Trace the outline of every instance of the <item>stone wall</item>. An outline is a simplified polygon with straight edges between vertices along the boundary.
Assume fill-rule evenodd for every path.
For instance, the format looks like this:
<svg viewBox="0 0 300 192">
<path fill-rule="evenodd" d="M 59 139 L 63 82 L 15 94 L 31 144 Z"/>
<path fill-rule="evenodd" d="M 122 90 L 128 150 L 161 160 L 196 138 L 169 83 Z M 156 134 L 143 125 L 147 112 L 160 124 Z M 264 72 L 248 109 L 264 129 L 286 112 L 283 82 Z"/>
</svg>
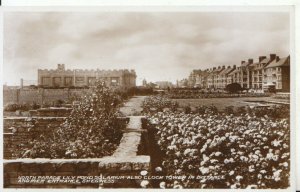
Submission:
<svg viewBox="0 0 300 192">
<path fill-rule="evenodd" d="M 142 144 L 141 135 L 147 131 L 142 128 L 143 117 L 135 116 L 130 117 L 119 146 L 112 156 L 90 159 L 22 159 L 4 160 L 4 187 L 7 188 L 100 188 L 138 188 L 143 180 L 148 180 L 144 177 L 151 176 L 150 155 L 139 155 L 139 149 Z M 4 124 L 5 152 L 8 156 L 7 150 L 13 151 L 19 149 L 15 146 L 22 143 L 26 145 L 31 138 L 37 135 L 42 131 L 55 128 L 55 126 L 46 126 L 52 121 L 58 124 L 63 121 L 63 118 L 49 118 L 38 117 L 34 118 L 4 118 Z M 43 180 L 43 176 L 57 176 L 56 180 Z M 91 183 L 84 179 L 90 177 L 95 180 Z M 147 175 L 142 176 L 140 171 L 147 171 Z M 8 141 L 8 139 L 14 139 L 15 144 L 8 146 L 13 143 Z M 31 181 L 25 179 L 31 176 Z M 106 179 L 99 181 L 101 177 Z M 69 179 L 65 180 L 68 175 Z M 108 178 L 109 176 L 115 178 Z M 35 129 L 31 127 L 37 127 Z"/>
<path fill-rule="evenodd" d="M 7 188 L 97 188 L 101 187 L 110 188 L 124 188 L 128 187 L 135 188 L 139 187 L 140 183 L 143 179 L 140 173 L 142 170 L 146 170 L 150 174 L 150 156 L 136 156 L 128 159 L 113 157 L 107 157 L 96 159 L 26 159 L 8 160 L 4 161 L 4 187 Z M 46 180 L 38 182 L 26 182 L 25 180 L 21 181 L 21 176 L 53 176 L 60 176 L 61 180 L 54 184 L 54 180 Z M 86 181 L 84 181 L 82 176 L 91 176 L 95 180 L 99 179 L 101 176 L 107 178 L 110 176 L 124 176 L 124 178 L 118 177 L 121 179 L 111 179 L 103 180 L 103 182 L 94 181 L 94 183 Z M 74 182 L 64 183 L 62 180 L 68 176 L 75 177 L 78 182 Z M 132 179 L 137 176 L 139 179 Z M 131 179 L 127 177 L 132 176 Z"/>
</svg>

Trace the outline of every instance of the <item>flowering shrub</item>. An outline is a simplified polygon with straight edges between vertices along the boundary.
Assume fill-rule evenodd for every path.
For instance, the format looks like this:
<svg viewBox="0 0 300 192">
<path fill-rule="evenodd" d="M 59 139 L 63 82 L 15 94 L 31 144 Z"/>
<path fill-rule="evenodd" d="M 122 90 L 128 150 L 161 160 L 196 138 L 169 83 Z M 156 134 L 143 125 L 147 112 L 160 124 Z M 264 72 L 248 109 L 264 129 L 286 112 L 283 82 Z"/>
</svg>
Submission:
<svg viewBox="0 0 300 192">
<path fill-rule="evenodd" d="M 287 118 L 282 118 L 273 119 L 265 117 L 259 117 L 247 113 L 242 115 L 229 115 L 217 113 L 193 114 L 189 114 L 164 111 L 166 112 L 159 112 L 147 117 L 151 126 L 155 127 L 158 131 L 156 136 L 159 147 L 165 155 L 161 166 L 166 175 L 179 176 L 186 176 L 186 178 L 162 181 L 166 188 L 182 187 L 189 188 L 287 188 L 289 184 L 290 158 L 290 135 L 289 122 Z M 188 176 L 196 177 L 193 179 Z"/>
<path fill-rule="evenodd" d="M 73 105 L 73 109 L 69 117 L 67 117 L 64 123 L 56 130 L 51 131 L 42 135 L 31 142 L 31 148 L 25 150 L 22 157 L 41 158 L 85 158 L 89 157 L 91 158 L 98 157 L 96 158 L 112 154 L 118 145 L 122 135 L 122 124 L 116 119 L 117 107 L 121 102 L 120 97 L 112 91 L 101 82 L 97 82 L 96 86 L 93 89 L 92 93 L 83 97 L 81 101 Z"/>
</svg>

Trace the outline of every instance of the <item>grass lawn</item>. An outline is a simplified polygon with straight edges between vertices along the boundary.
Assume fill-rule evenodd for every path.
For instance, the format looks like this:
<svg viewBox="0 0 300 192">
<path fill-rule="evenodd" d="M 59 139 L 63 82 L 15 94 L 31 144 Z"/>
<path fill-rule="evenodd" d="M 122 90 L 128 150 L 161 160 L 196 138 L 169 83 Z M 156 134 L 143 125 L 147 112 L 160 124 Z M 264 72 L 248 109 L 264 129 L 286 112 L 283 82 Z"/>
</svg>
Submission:
<svg viewBox="0 0 300 192">
<path fill-rule="evenodd" d="M 180 107 L 185 107 L 183 106 L 189 105 L 193 108 L 197 106 L 203 105 L 205 106 L 214 105 L 219 109 L 217 110 L 222 110 L 227 106 L 241 107 L 242 106 L 259 106 L 273 104 L 271 103 L 263 103 L 264 102 L 287 102 L 286 100 L 282 99 L 275 99 L 271 97 L 242 97 L 238 98 L 214 98 L 194 99 L 171 99 L 178 102 Z M 262 101 L 262 104 L 258 102 Z"/>
</svg>

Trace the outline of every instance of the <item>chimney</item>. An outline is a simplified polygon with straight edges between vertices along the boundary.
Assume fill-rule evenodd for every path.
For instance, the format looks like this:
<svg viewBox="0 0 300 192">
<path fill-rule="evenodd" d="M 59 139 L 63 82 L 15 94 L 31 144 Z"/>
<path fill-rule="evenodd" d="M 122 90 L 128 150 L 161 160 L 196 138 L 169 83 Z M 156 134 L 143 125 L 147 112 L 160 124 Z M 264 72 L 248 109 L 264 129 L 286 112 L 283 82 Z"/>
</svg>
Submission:
<svg viewBox="0 0 300 192">
<path fill-rule="evenodd" d="M 226 68 L 224 64 L 222 67 L 222 69 L 225 69 Z"/>
<path fill-rule="evenodd" d="M 251 64 L 253 64 L 253 59 L 248 59 L 248 63 Z"/>
<path fill-rule="evenodd" d="M 265 56 L 260 56 L 259 58 L 259 62 L 261 62 L 267 57 Z"/>
<path fill-rule="evenodd" d="M 234 70 L 236 67 L 236 65 L 233 65 Z"/>
<path fill-rule="evenodd" d="M 272 60 L 276 59 L 276 54 L 270 54 L 270 61 L 274 61 Z"/>
<path fill-rule="evenodd" d="M 213 67 L 213 70 L 217 69 L 215 68 L 217 67 Z"/>
<path fill-rule="evenodd" d="M 278 56 L 276 56 L 276 61 L 277 63 L 280 59 L 280 57 Z"/>
<path fill-rule="evenodd" d="M 241 61 L 241 64 L 244 64 L 245 62 L 246 61 Z"/>
<path fill-rule="evenodd" d="M 221 69 L 221 66 L 218 66 L 218 69 Z"/>
<path fill-rule="evenodd" d="M 232 68 L 230 67 L 232 66 L 227 66 L 228 69 Z"/>
</svg>

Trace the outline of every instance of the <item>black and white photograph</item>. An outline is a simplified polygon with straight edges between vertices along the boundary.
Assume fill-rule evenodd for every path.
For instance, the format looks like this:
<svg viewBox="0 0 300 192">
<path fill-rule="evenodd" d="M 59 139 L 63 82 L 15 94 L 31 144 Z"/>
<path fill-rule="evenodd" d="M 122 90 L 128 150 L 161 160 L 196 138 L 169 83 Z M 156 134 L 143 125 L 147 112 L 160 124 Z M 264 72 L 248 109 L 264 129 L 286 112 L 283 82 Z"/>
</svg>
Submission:
<svg viewBox="0 0 300 192">
<path fill-rule="evenodd" d="M 293 17 L 291 8 L 271 9 L 267 7 L 231 8 L 225 7 L 217 10 L 194 9 L 160 10 L 102 10 L 74 9 L 60 11 L 18 10 L 3 12 L 3 74 L 2 79 L 3 99 L 3 188 L 119 189 L 124 188 L 143 189 L 291 189 L 294 182 L 291 145 L 291 69 L 294 62 L 291 46 Z"/>
</svg>

